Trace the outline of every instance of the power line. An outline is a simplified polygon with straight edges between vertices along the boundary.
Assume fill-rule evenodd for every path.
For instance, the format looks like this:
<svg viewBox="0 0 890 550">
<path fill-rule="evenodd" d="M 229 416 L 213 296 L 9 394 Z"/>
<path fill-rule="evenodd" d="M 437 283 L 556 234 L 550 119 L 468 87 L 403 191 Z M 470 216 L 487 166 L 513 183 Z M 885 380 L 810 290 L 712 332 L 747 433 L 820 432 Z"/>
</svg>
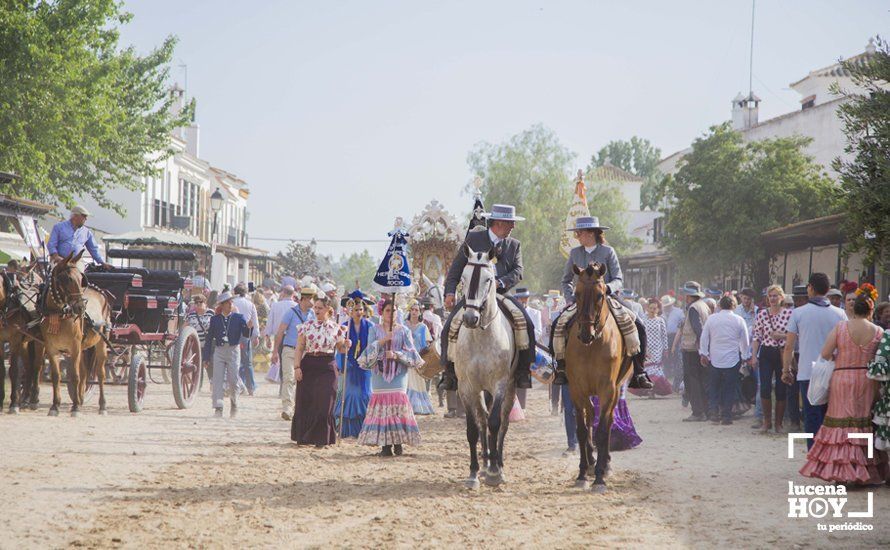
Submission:
<svg viewBox="0 0 890 550">
<path fill-rule="evenodd" d="M 311 239 L 289 238 L 254 237 L 250 235 L 249 240 L 289 242 L 305 242 L 328 243 L 367 243 L 390 242 L 386 239 Z"/>
</svg>

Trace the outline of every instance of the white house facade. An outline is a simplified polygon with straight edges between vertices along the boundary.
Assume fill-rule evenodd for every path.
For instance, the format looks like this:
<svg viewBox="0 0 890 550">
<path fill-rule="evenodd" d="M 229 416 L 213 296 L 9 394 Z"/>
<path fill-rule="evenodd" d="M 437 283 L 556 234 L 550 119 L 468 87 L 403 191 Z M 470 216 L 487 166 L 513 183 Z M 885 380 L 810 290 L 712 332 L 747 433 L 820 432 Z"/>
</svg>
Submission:
<svg viewBox="0 0 890 550">
<path fill-rule="evenodd" d="M 200 127 L 194 122 L 188 126 L 177 129 L 170 138 L 174 154 L 158 162 L 156 174 L 142 178 L 140 190 L 113 189 L 107 195 L 124 210 L 123 216 L 102 207 L 87 198 L 83 202 L 92 215 L 88 224 L 102 234 L 106 234 L 106 244 L 134 241 L 142 233 L 150 233 L 160 243 L 169 235 L 169 246 L 189 246 L 199 251 L 199 266 L 145 265 L 149 267 L 191 269 L 202 267 L 208 271 L 213 288 L 221 288 L 224 283 L 232 285 L 238 282 L 260 282 L 269 275 L 268 254 L 263 251 L 249 248 L 247 231 L 249 188 L 247 183 L 233 174 L 214 166 L 200 158 Z M 170 92 L 175 98 L 174 110 L 179 111 L 185 104 L 184 90 L 174 85 Z M 211 199 L 215 193 L 222 198 L 221 207 L 215 213 Z"/>
</svg>

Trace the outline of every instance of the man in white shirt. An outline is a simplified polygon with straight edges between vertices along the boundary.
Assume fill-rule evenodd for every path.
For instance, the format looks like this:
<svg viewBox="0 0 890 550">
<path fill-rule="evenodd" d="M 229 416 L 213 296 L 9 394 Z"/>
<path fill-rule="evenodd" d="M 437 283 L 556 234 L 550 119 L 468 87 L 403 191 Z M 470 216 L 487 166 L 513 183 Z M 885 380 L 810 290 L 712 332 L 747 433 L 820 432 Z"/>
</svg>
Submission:
<svg viewBox="0 0 890 550">
<path fill-rule="evenodd" d="M 723 296 L 719 302 L 719 310 L 715 314 L 708 317 L 702 329 L 699 352 L 702 366 L 710 367 L 709 380 L 709 416 L 713 422 L 728 425 L 732 425 L 732 408 L 739 395 L 739 372 L 742 362 L 750 363 L 751 355 L 748 330 L 744 319 L 733 311 L 737 305 L 733 296 Z"/>
</svg>

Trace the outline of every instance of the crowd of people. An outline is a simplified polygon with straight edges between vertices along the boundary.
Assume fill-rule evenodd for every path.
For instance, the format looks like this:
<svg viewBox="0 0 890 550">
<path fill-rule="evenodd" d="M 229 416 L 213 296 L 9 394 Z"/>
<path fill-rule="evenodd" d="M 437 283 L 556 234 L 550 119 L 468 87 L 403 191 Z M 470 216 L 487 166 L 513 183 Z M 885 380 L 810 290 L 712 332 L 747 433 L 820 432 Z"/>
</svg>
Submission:
<svg viewBox="0 0 890 550">
<path fill-rule="evenodd" d="M 643 298 L 622 287 L 618 259 L 605 244 L 597 218 L 578 218 L 575 235 L 590 241 L 572 252 L 585 256 L 579 260 L 612 263 L 606 283 L 617 282 L 610 290 L 625 311 L 631 311 L 641 344 L 633 373 L 623 386 L 614 417 L 611 444 L 616 451 L 641 444 L 627 405 L 626 392 L 651 399 L 680 394 L 682 406 L 691 409 L 683 421 L 731 425 L 753 408 L 754 428 L 763 433 L 805 432 L 814 434 L 802 474 L 833 482 L 874 483 L 889 479 L 886 451 L 890 426 L 890 302 L 878 302 L 874 286 L 846 283 L 834 288 L 825 274 L 813 273 L 806 286 L 795 286 L 790 297 L 779 284 L 756 290 L 721 291 L 692 281 L 662 296 Z M 226 392 L 236 415 L 238 395 L 255 391 L 252 349 L 265 346 L 271 357 L 270 379 L 281 382 L 282 419 L 292 422 L 291 437 L 295 442 L 323 447 L 342 437 L 356 437 L 359 443 L 381 447 L 381 456 L 401 456 L 404 445 L 419 444 L 420 435 L 415 415 L 433 414 L 432 383 L 416 371 L 443 334 L 443 319 L 433 311 L 433 304 L 388 295 L 379 300 L 357 290 L 339 299 L 335 285 L 285 277 L 277 295 L 269 288 L 249 289 L 244 284 L 216 295 L 216 314 L 207 309 L 205 293 L 198 294 L 188 319 L 200 334 L 212 374 L 214 414 L 221 416 Z M 527 289 L 505 285 L 512 303 L 521 308 L 538 348 L 532 376 L 550 385 L 551 415 L 564 414 L 568 455 L 578 449 L 574 410 L 564 381 L 564 365 L 551 357 L 551 334 L 559 318 L 572 309 L 573 283 L 568 270 L 579 262 L 569 258 L 562 289 L 534 295 Z M 814 364 L 830 361 L 834 364 L 827 403 L 813 403 L 808 396 Z M 440 407 L 447 401 L 447 418 L 462 417 L 462 406 L 447 382 L 448 368 L 437 386 Z M 524 419 L 527 385 L 517 376 L 517 395 L 511 419 Z M 867 439 L 847 437 L 859 433 L 875 433 L 873 458 L 868 458 Z"/>
<path fill-rule="evenodd" d="M 291 422 L 291 439 L 298 444 L 322 447 L 335 443 L 338 438 L 356 438 L 360 444 L 379 446 L 383 457 L 403 455 L 403 445 L 417 445 L 421 438 L 415 416 L 435 413 L 431 398 L 432 382 L 420 376 L 417 369 L 441 332 L 443 323 L 430 300 L 409 300 L 388 295 L 378 300 L 358 289 L 340 298 L 337 287 L 328 281 L 318 286 L 312 278 L 283 277 L 282 283 L 255 288 L 244 283 L 212 293 L 201 272 L 197 274 L 187 321 L 197 332 L 202 346 L 205 367 L 212 384 L 213 416 L 222 417 L 227 396 L 231 418 L 237 416 L 239 396 L 252 396 L 258 385 L 254 365 L 260 357 L 268 356 L 267 380 L 280 384 L 281 419 Z"/>
<path fill-rule="evenodd" d="M 662 296 L 643 298 L 624 288 L 619 260 L 596 216 L 581 216 L 569 230 L 580 244 L 570 251 L 560 289 L 537 295 L 516 285 L 523 279 L 520 242 L 510 236 L 516 222 L 523 220 L 511 205 L 494 205 L 483 226 L 469 229 L 466 243 L 497 249 L 497 292 L 504 308 L 517 309 L 526 322 L 530 369 L 522 360 L 516 370 L 516 398 L 510 419 L 522 420 L 531 376 L 550 385 L 551 414 L 564 413 L 568 454 L 577 451 L 575 419 L 565 373 L 551 334 L 561 319 L 572 316 L 577 269 L 601 265 L 603 282 L 612 299 L 610 306 L 627 344 L 637 337 L 640 343 L 632 354 L 634 369 L 622 388 L 612 427 L 612 449 L 620 450 L 640 445 L 624 392 L 651 399 L 679 394 L 690 413 L 683 421 L 731 425 L 753 407 L 754 428 L 763 433 L 805 432 L 813 434 L 801 474 L 841 483 L 878 483 L 890 479 L 886 452 L 890 447 L 890 301 L 879 302 L 874 286 L 844 281 L 834 287 L 824 273 L 813 273 L 805 286 L 795 286 L 790 297 L 775 283 L 759 292 L 747 287 L 734 292 L 704 287 L 693 280 Z M 239 396 L 256 392 L 255 365 L 268 358 L 268 380 L 280 383 L 281 419 L 291 422 L 291 438 L 300 445 L 328 446 L 341 437 L 353 437 L 363 444 L 379 446 L 383 456 L 402 455 L 404 446 L 420 443 L 416 415 L 432 414 L 431 383 L 417 372 L 426 359 L 438 362 L 438 350 L 444 355 L 450 323 L 462 306 L 454 297 L 465 258 L 458 252 L 446 279 L 444 303 L 452 313 L 444 323 L 429 300 L 408 300 L 402 295 L 385 295 L 379 300 L 358 290 L 341 297 L 333 282 L 287 276 L 258 288 L 242 283 L 213 292 L 203 269 L 192 277 L 192 302 L 186 321 L 197 331 L 212 389 L 213 414 L 221 418 L 227 396 L 232 417 L 237 415 Z M 78 205 L 69 219 L 55 225 L 47 249 L 54 262 L 86 248 L 96 263 L 104 262 L 85 223 L 89 213 Z M 448 418 L 463 416 L 452 365 L 447 360 L 436 387 L 440 408 L 447 400 Z M 11 261 L 6 272 L 15 272 L 16 264 Z"/>
</svg>

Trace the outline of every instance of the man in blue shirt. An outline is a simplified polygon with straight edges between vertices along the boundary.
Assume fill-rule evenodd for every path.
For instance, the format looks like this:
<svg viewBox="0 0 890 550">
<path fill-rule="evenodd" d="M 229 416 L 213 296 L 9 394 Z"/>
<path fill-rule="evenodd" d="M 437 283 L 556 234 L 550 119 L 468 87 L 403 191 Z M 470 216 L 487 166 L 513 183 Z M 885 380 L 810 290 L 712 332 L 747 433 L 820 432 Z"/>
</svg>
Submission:
<svg viewBox="0 0 890 550">
<path fill-rule="evenodd" d="M 281 349 L 280 369 L 282 382 L 281 391 L 282 407 L 281 418 L 289 421 L 294 413 L 296 385 L 294 365 L 299 326 L 305 322 L 315 318 L 312 308 L 312 302 L 319 291 L 315 286 L 310 284 L 301 289 L 299 303 L 286 312 L 279 324 L 272 353 L 272 363 L 278 360 L 278 350 Z"/>
<path fill-rule="evenodd" d="M 816 434 L 822 425 L 827 405 L 812 405 L 807 397 L 813 362 L 817 360 L 828 335 L 839 322 L 848 319 L 843 309 L 831 305 L 826 295 L 830 288 L 829 277 L 823 273 L 813 273 L 809 278 L 807 289 L 809 300 L 807 304 L 794 309 L 786 328 L 787 332 L 783 358 L 783 369 L 782 380 L 787 384 L 793 383 L 795 378 L 792 368 L 792 360 L 795 347 L 799 341 L 799 352 L 798 371 L 796 377 L 803 404 L 804 426 L 805 432 Z M 807 439 L 808 448 L 812 447 L 813 439 Z"/>
<path fill-rule="evenodd" d="M 57 262 L 71 255 L 77 255 L 86 247 L 95 263 L 104 265 L 104 261 L 96 244 L 91 230 L 85 226 L 89 213 L 84 207 L 79 205 L 72 208 L 70 219 L 56 224 L 53 228 L 47 245 L 47 249 L 53 262 Z"/>
</svg>

